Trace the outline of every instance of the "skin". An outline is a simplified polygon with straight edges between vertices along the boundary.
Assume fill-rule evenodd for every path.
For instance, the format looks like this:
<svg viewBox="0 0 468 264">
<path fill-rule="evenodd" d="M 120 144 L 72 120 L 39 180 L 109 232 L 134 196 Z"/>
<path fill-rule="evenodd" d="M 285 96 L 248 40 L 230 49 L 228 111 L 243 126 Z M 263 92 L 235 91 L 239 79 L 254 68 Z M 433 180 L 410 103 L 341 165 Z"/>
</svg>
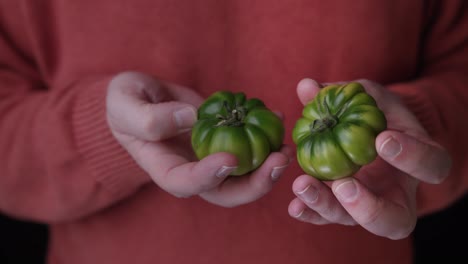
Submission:
<svg viewBox="0 0 468 264">
<path fill-rule="evenodd" d="M 197 195 L 209 202 L 224 207 L 232 207 L 252 202 L 269 192 L 284 170 L 288 166 L 290 158 L 294 155 L 293 150 L 287 146 L 283 146 L 280 151 L 271 153 L 260 167 L 254 172 L 241 177 L 226 177 L 239 166 L 234 155 L 227 153 L 218 153 L 210 155 L 198 162 L 191 148 L 189 132 L 196 120 L 196 109 L 203 102 L 203 98 L 193 90 L 174 84 L 158 81 L 150 76 L 136 72 L 124 72 L 114 77 L 109 84 L 106 101 L 107 119 L 110 128 L 115 138 L 159 187 L 171 194 L 178 197 L 188 197 Z"/>
<path fill-rule="evenodd" d="M 379 156 L 374 162 L 364 167 L 353 176 L 335 181 L 320 181 L 307 175 L 298 176 L 293 184 L 292 189 L 296 196 L 290 203 L 288 210 L 290 215 L 300 221 L 320 225 L 328 224 L 359 225 L 374 234 L 392 239 L 401 239 L 407 237 L 414 229 L 417 220 L 416 203 L 416 194 L 419 181 L 436 184 L 442 182 L 448 174 L 451 164 L 451 160 L 446 150 L 437 143 L 432 140 L 413 114 L 402 104 L 396 96 L 382 86 L 369 80 L 358 80 L 376 101 L 379 107 L 386 115 L 388 129 L 382 132 L 377 136 L 375 144 Z M 298 84 L 297 93 L 301 102 L 305 104 L 314 98 L 322 86 L 312 79 L 304 79 Z"/>
</svg>

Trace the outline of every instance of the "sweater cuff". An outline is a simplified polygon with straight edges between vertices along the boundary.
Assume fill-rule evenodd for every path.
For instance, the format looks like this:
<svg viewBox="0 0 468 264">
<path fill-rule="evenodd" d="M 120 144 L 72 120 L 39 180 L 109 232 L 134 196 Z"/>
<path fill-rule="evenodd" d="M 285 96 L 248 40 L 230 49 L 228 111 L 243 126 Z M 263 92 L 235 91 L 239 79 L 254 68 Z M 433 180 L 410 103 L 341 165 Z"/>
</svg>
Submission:
<svg viewBox="0 0 468 264">
<path fill-rule="evenodd" d="M 83 88 L 78 88 L 80 91 L 76 101 L 76 105 L 73 107 L 72 122 L 74 130 L 74 141 L 80 155 L 84 160 L 98 184 L 108 190 L 113 194 L 119 196 L 126 195 L 133 192 L 143 184 L 151 181 L 150 177 L 143 171 L 117 141 L 112 134 L 107 123 L 105 105 L 106 100 L 107 88 L 110 78 L 101 78 L 98 80 L 88 80 L 79 84 Z"/>
</svg>

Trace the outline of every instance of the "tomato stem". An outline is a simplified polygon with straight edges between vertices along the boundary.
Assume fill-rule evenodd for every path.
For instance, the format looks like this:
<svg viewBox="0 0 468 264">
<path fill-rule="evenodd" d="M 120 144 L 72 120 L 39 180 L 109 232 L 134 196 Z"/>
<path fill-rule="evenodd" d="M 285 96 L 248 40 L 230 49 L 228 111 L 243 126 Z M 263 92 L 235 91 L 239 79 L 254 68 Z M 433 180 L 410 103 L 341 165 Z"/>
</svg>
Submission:
<svg viewBox="0 0 468 264">
<path fill-rule="evenodd" d="M 321 119 L 317 119 L 310 125 L 310 129 L 311 133 L 316 133 L 324 131 L 330 128 L 333 128 L 337 123 L 338 122 L 336 118 L 332 116 L 328 116 Z"/>
<path fill-rule="evenodd" d="M 310 125 L 310 129 L 311 133 L 316 133 L 324 131 L 330 128 L 332 128 L 338 123 L 338 119 L 332 114 L 326 101 L 324 101 L 324 105 L 326 110 L 326 113 L 321 114 L 322 118 L 314 120 L 312 124 Z"/>
<path fill-rule="evenodd" d="M 225 109 L 227 114 L 224 116 L 220 114 L 217 115 L 217 118 L 221 120 L 215 125 L 218 126 L 240 126 L 244 125 L 243 120 L 246 114 L 246 110 L 245 107 L 237 105 L 237 102 L 233 109 L 231 108 L 227 101 L 223 101 L 223 106 Z"/>
</svg>

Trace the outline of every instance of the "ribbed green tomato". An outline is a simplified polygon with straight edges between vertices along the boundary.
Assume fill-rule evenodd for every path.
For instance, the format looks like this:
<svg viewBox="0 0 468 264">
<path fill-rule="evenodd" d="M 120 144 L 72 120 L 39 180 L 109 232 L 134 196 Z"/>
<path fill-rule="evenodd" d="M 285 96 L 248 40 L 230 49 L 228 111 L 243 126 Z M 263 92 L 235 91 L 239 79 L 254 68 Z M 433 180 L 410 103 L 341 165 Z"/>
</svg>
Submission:
<svg viewBox="0 0 468 264">
<path fill-rule="evenodd" d="M 358 171 L 360 167 L 373 161 L 376 157 L 375 140 L 377 135 L 386 128 L 386 119 L 383 112 L 378 108 L 374 99 L 366 93 L 361 84 L 353 82 L 343 85 L 332 85 L 322 88 L 314 99 L 305 106 L 301 118 L 297 121 L 293 130 L 293 139 L 297 147 L 297 159 L 302 169 L 308 174 L 321 180 L 334 180 L 350 176 Z"/>
<path fill-rule="evenodd" d="M 201 159 L 211 154 L 219 152 L 228 152 L 236 156 L 238 160 L 238 168 L 230 175 L 242 175 L 254 170 L 260 166 L 271 152 L 279 150 L 283 142 L 284 136 L 284 126 L 282 122 L 275 113 L 269 110 L 261 100 L 255 98 L 247 100 L 244 93 L 234 93 L 226 91 L 220 91 L 211 95 L 198 109 L 198 119 L 192 130 L 192 147 L 197 157 Z"/>
</svg>

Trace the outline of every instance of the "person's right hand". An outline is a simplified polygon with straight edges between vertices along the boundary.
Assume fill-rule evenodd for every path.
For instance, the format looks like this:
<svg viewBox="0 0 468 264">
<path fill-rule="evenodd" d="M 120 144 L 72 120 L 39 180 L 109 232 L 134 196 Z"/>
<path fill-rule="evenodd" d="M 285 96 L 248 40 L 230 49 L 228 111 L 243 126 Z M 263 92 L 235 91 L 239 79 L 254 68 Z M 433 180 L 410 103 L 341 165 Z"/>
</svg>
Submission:
<svg viewBox="0 0 468 264">
<path fill-rule="evenodd" d="M 196 119 L 196 108 L 203 102 L 203 98 L 192 90 L 174 84 L 159 82 L 147 75 L 136 72 L 124 72 L 114 77 L 109 84 L 106 101 L 107 119 L 110 129 L 117 140 L 159 187 L 177 197 L 186 197 L 198 195 L 209 202 L 226 207 L 231 207 L 251 202 L 266 194 L 288 165 L 292 150 L 284 145 L 280 152 L 271 153 L 261 166 L 249 175 L 228 177 L 231 172 L 236 169 L 237 161 L 234 155 L 226 153 L 216 153 L 198 161 L 192 151 L 189 132 Z"/>
</svg>

